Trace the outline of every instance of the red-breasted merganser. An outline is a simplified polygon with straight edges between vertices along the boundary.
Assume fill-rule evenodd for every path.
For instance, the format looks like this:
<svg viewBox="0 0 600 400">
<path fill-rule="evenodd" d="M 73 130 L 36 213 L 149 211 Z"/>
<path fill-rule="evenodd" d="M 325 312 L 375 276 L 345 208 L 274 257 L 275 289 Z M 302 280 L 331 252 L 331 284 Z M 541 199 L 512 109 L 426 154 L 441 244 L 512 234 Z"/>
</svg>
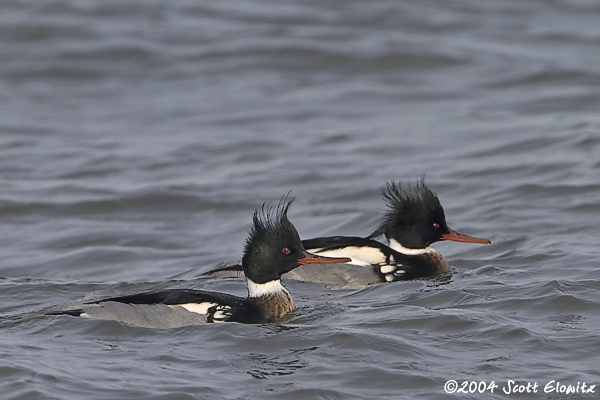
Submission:
<svg viewBox="0 0 600 400">
<path fill-rule="evenodd" d="M 316 254 L 332 257 L 349 257 L 353 260 L 346 264 L 311 266 L 298 268 L 285 274 L 282 278 L 333 284 L 345 286 L 356 286 L 426 277 L 446 272 L 448 268 L 448 263 L 440 252 L 429 246 L 433 243 L 442 240 L 487 244 L 492 243 L 487 239 L 473 237 L 461 234 L 449 228 L 446 222 L 444 210 L 437 196 L 421 180 L 414 183 L 404 184 L 389 182 L 381 193 L 389 208 L 378 228 L 368 237 L 333 236 L 304 240 L 303 245 L 306 249 Z M 242 270 L 238 263 L 220 268 L 208 273 L 215 276 L 235 275 L 242 276 Z M 374 239 L 382 235 L 389 241 L 387 246 Z"/>
<path fill-rule="evenodd" d="M 265 323 L 274 322 L 280 319 L 295 308 L 291 295 L 280 283 L 281 275 L 303 265 L 328 263 L 346 263 L 350 258 L 334 258 L 314 255 L 306 251 L 295 228 L 287 217 L 287 211 L 292 201 L 284 197 L 276 209 L 264 205 L 254 213 L 253 220 L 254 224 L 247 240 L 241 264 L 247 280 L 248 298 L 242 298 L 223 293 L 184 289 L 178 289 L 146 292 L 50 307 L 40 311 L 15 317 L 38 315 L 58 315 L 63 314 L 121 321 L 130 324 L 153 328 L 168 328 L 203 323 L 218 322 Z"/>
</svg>

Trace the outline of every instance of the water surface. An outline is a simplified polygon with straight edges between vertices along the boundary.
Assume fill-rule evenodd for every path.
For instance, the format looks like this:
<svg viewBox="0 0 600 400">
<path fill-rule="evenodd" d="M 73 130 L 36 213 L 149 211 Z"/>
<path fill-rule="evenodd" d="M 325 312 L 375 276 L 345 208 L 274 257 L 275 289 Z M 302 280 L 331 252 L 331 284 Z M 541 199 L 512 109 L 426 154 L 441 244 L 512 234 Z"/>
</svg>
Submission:
<svg viewBox="0 0 600 400">
<path fill-rule="evenodd" d="M 0 4 L 0 224 L 0 314 L 8 315 L 75 300 L 97 290 L 189 287 L 245 295 L 244 281 L 201 277 L 209 269 L 241 256 L 253 210 L 265 201 L 276 201 L 291 189 L 296 198 L 289 215 L 303 237 L 370 234 L 385 210 L 379 191 L 386 181 L 415 179 L 425 174 L 428 185 L 440 196 L 450 227 L 466 234 L 490 238 L 492 246 L 440 242 L 436 246 L 452 264 L 449 275 L 343 291 L 297 281 L 286 283 L 299 308 L 288 319 L 273 325 L 220 324 L 163 330 L 138 328 L 114 322 L 63 317 L 42 317 L 16 322 L 0 321 L 0 397 L 14 399 L 209 399 L 481 398 L 481 394 L 445 394 L 444 385 L 448 380 L 496 383 L 500 386 L 485 398 L 566 398 L 565 393 L 542 393 L 547 382 L 600 384 L 597 371 L 600 343 L 597 222 L 600 202 L 600 8 L 595 1 L 375 1 L 279 2 L 259 0 L 204 4 L 193 2 L 52 0 L 44 2 L 13 0 Z M 539 383 L 538 393 L 503 394 L 508 381 Z M 576 393 L 569 398 L 592 398 L 596 395 Z"/>
</svg>

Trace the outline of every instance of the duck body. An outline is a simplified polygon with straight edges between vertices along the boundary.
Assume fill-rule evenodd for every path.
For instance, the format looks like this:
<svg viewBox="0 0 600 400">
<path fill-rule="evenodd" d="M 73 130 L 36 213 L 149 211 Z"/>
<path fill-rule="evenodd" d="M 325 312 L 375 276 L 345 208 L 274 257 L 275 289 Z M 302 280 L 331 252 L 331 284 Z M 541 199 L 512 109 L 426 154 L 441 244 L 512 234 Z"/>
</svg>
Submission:
<svg viewBox="0 0 600 400">
<path fill-rule="evenodd" d="M 138 326 L 153 328 L 170 328 L 203 323 L 234 322 L 258 324 L 274 322 L 280 319 L 287 313 L 294 309 L 294 303 L 291 296 L 287 290 L 283 289 L 269 296 L 243 298 L 223 293 L 185 289 L 173 289 L 154 292 L 145 292 L 103 299 L 99 301 L 83 303 L 79 306 L 65 310 L 49 310 L 45 315 L 55 315 L 64 314 L 91 318 L 115 320 Z"/>
<path fill-rule="evenodd" d="M 441 253 L 429 245 L 435 242 L 445 240 L 476 243 L 491 243 L 486 239 L 473 237 L 461 234 L 449 228 L 446 222 L 444 211 L 436 195 L 421 181 L 412 184 L 402 185 L 391 182 L 381 192 L 388 206 L 388 211 L 379 227 L 369 237 L 341 236 L 321 237 L 302 241 L 303 246 L 312 253 L 330 257 L 348 257 L 352 260 L 345 264 L 310 266 L 299 267 L 283 275 L 283 279 L 292 279 L 315 282 L 327 283 L 344 286 L 356 286 L 413 279 L 433 276 L 448 271 L 448 263 Z M 238 263 L 209 272 L 210 275 L 233 275 L 242 276 L 242 268 Z M 387 238 L 388 245 L 378 242 L 376 238 L 383 235 Z"/>
<path fill-rule="evenodd" d="M 415 279 L 432 276 L 446 272 L 448 268 L 448 264 L 442 254 L 430 246 L 415 254 L 408 254 L 397 251 L 373 239 L 360 237 L 338 236 L 309 239 L 302 242 L 306 249 L 312 253 L 328 257 L 347 257 L 352 260 L 346 264 L 303 265 L 283 275 L 283 280 L 287 279 L 349 287 L 357 287 L 374 284 Z M 215 276 L 233 276 L 244 277 L 243 270 L 238 262 L 212 271 L 207 274 Z"/>
<path fill-rule="evenodd" d="M 427 247 L 419 251 L 415 250 L 411 254 L 398 251 L 371 238 L 340 236 L 305 239 L 302 244 L 314 254 L 330 257 L 336 257 L 342 254 L 347 257 L 351 258 L 350 264 L 359 265 L 365 268 L 371 268 L 377 278 L 376 282 L 388 282 L 421 278 L 447 272 L 448 264 L 440 252 L 431 247 Z M 287 274 L 299 275 L 303 273 L 302 269 L 292 271 Z M 332 264 L 330 268 L 338 268 Z"/>
<path fill-rule="evenodd" d="M 276 210 L 268 206 L 256 211 L 253 218 L 254 224 L 246 244 L 241 264 L 247 283 L 248 297 L 243 298 L 223 293 L 186 289 L 178 289 L 151 291 L 92 299 L 63 305 L 52 306 L 36 312 L 21 315 L 16 318 L 38 315 L 65 315 L 114 320 L 130 324 L 151 328 L 169 328 L 202 323 L 227 322 L 234 322 L 260 324 L 278 321 L 295 308 L 291 295 L 281 284 L 280 279 L 282 275 L 302 265 L 325 263 L 331 264 L 349 262 L 350 258 L 334 258 L 309 254 L 303 247 L 297 231 L 287 218 L 287 211 L 291 202 L 283 198 Z"/>
</svg>

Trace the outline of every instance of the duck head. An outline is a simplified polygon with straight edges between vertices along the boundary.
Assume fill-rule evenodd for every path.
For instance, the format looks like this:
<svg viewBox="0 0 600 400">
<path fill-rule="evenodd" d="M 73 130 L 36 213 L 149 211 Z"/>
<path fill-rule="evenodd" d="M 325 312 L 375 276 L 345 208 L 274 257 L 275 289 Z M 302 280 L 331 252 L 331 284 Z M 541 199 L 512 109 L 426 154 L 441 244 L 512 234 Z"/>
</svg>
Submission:
<svg viewBox="0 0 600 400">
<path fill-rule="evenodd" d="M 307 252 L 304 248 L 298 233 L 294 226 L 287 217 L 288 210 L 293 200 L 285 196 L 280 200 L 279 205 L 275 208 L 265 204 L 260 209 L 256 210 L 253 216 L 253 225 L 246 243 L 244 254 L 242 260 L 242 265 L 246 277 L 256 283 L 260 284 L 280 279 L 282 275 L 302 265 L 309 264 L 320 264 L 343 263 L 351 261 L 351 258 L 338 258 L 318 256 Z"/>
<path fill-rule="evenodd" d="M 382 195 L 387 204 L 388 208 L 380 227 L 369 236 L 373 238 L 384 234 L 389 242 L 395 241 L 405 248 L 412 249 L 422 249 L 437 241 L 446 240 L 463 242 L 488 244 L 492 243 L 487 239 L 473 237 L 461 234 L 448 227 L 445 217 L 444 210 L 436 194 L 429 189 L 422 179 L 416 183 L 404 184 L 388 182 L 382 191 Z"/>
</svg>

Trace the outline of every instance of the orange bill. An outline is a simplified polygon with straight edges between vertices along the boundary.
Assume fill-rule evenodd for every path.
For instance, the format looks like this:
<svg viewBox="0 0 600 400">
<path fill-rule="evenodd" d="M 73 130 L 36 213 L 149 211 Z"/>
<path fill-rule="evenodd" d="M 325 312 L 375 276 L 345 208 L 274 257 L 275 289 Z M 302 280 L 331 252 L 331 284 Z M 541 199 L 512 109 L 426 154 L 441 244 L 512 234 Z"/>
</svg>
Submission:
<svg viewBox="0 0 600 400">
<path fill-rule="evenodd" d="M 305 251 L 304 253 L 304 257 L 298 259 L 298 263 L 301 265 L 308 264 L 322 264 L 339 263 L 343 263 L 350 262 L 352 258 L 342 257 L 326 257 L 313 254 Z"/>
<path fill-rule="evenodd" d="M 473 237 L 459 233 L 449 228 L 450 232 L 442 235 L 440 240 L 447 240 L 461 242 L 475 243 L 486 244 L 491 244 L 491 241 L 488 239 Z"/>
</svg>

